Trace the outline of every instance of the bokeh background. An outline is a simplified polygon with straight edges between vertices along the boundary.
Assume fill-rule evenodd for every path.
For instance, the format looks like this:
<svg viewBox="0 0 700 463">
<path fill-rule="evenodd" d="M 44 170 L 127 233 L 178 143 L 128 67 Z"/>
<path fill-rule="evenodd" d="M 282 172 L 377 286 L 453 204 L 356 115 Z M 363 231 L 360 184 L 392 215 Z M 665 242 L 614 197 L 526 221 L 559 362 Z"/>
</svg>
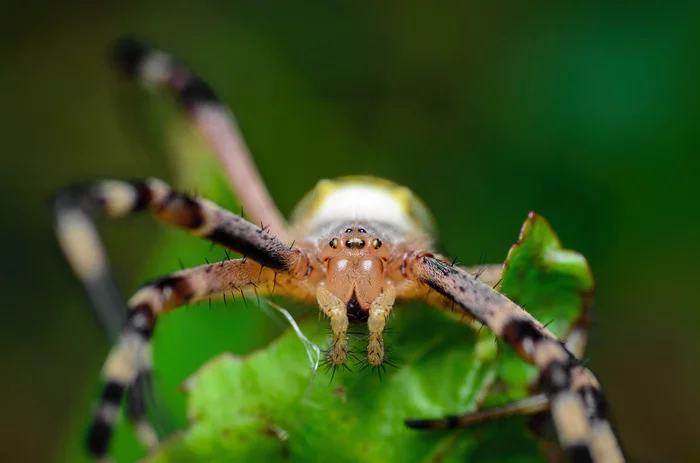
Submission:
<svg viewBox="0 0 700 463">
<path fill-rule="evenodd" d="M 0 18 L 0 154 L 2 329 L 0 461 L 75 461 L 79 454 L 100 367 L 110 345 L 56 246 L 46 208 L 48 196 L 61 186 L 88 179 L 159 176 L 235 207 L 235 200 L 222 193 L 222 183 L 205 154 L 187 158 L 179 151 L 203 152 L 195 138 L 182 140 L 186 126 L 166 97 L 149 97 L 118 80 L 105 57 L 113 38 L 130 33 L 172 52 L 204 76 L 233 108 L 271 193 L 284 213 L 320 178 L 356 173 L 379 175 L 409 186 L 427 202 L 439 222 L 444 249 L 466 263 L 502 260 L 530 209 L 547 216 L 566 245 L 587 255 L 597 279 L 598 293 L 588 355 L 610 401 L 621 440 L 633 462 L 700 461 L 700 341 L 700 286 L 697 281 L 700 119 L 700 5 L 696 2 L 466 2 L 442 0 L 419 6 L 403 2 L 122 2 L 99 6 L 92 2 L 3 2 Z M 166 406 L 161 406 L 166 429 L 184 426 L 182 400 L 175 387 L 206 359 L 221 351 L 245 352 L 268 341 L 280 327 L 254 308 L 235 310 L 216 305 L 213 310 L 193 309 L 162 321 L 156 343 L 157 384 Z M 188 266 L 223 257 L 222 252 L 139 217 L 102 227 L 124 292 L 132 292 L 144 279 L 178 269 L 178 258 Z"/>
</svg>

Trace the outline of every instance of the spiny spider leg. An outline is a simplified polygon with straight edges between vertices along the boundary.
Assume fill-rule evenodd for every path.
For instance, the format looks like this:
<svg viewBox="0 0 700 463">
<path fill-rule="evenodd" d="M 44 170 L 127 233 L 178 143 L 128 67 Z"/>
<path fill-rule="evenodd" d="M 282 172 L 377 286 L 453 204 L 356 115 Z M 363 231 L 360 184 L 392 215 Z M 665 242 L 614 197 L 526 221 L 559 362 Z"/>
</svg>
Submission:
<svg viewBox="0 0 700 463">
<path fill-rule="evenodd" d="M 105 388 L 98 405 L 88 436 L 88 448 L 96 458 L 106 455 L 110 434 L 117 420 L 119 406 L 126 387 L 131 389 L 139 374 L 151 375 L 150 352 L 150 341 L 158 316 L 178 307 L 217 296 L 221 297 L 227 291 L 255 287 L 257 291 L 269 292 L 273 283 L 274 271 L 267 269 L 260 273 L 261 265 L 250 259 L 239 259 L 204 265 L 169 275 L 143 287 L 129 300 L 127 322 L 116 345 L 111 350 L 104 367 Z M 129 405 L 128 418 L 134 423 L 140 440 L 148 449 L 157 446 L 157 438 L 145 419 L 145 407 L 134 409 Z"/>
<path fill-rule="evenodd" d="M 93 221 L 100 211 L 114 219 L 137 211 L 148 210 L 159 220 L 189 230 L 192 234 L 203 237 L 252 258 L 210 264 L 179 272 L 144 287 L 129 300 L 126 323 L 117 342 L 105 362 L 104 374 L 107 379 L 88 438 L 88 447 L 94 458 L 105 458 L 110 434 L 118 415 L 119 405 L 126 389 L 141 386 L 136 381 L 140 374 L 149 375 L 151 362 L 149 341 L 158 315 L 182 305 L 251 284 L 263 291 L 269 291 L 275 285 L 307 271 L 307 257 L 301 250 L 286 245 L 258 227 L 206 200 L 191 197 L 174 191 L 162 181 L 152 179 L 142 182 L 104 181 L 90 185 L 63 190 L 55 196 L 55 226 L 60 244 L 74 271 L 81 280 L 102 321 L 112 321 L 109 315 L 123 312 L 124 304 L 109 268 L 109 262 Z M 145 408 L 142 401 L 145 391 L 131 391 L 128 416 L 135 423 L 141 442 L 152 448 L 157 442 L 156 435 L 144 419 Z M 274 278 L 279 271 L 283 278 Z"/>
<path fill-rule="evenodd" d="M 550 405 L 546 394 L 538 393 L 526 398 L 498 406 L 460 415 L 453 415 L 438 419 L 410 420 L 407 424 L 411 427 L 417 429 L 447 429 L 465 427 L 484 422 L 519 415 L 531 415 L 549 410 Z M 590 318 L 590 306 L 586 305 L 582 313 L 574 323 L 565 339 L 565 347 L 579 360 L 584 355 Z M 485 280 L 489 282 L 498 280 L 498 277 L 488 276 Z M 475 275 L 470 269 L 464 269 L 469 273 Z M 484 280 L 480 274 L 479 279 Z"/>
<path fill-rule="evenodd" d="M 110 277 L 108 261 L 92 220 L 93 216 L 104 211 L 110 218 L 118 218 L 137 211 L 148 210 L 160 221 L 186 229 L 191 233 L 238 252 L 275 271 L 287 271 L 302 260 L 302 251 L 287 245 L 259 227 L 205 199 L 199 199 L 174 191 L 165 183 L 155 178 L 144 181 L 131 182 L 110 180 L 84 186 L 70 187 L 58 193 L 55 198 L 55 225 L 59 241 L 74 271 L 83 282 L 93 303 L 97 307 L 100 319 L 110 321 L 123 307 L 116 286 Z"/>
<path fill-rule="evenodd" d="M 218 98 L 210 86 L 195 74 L 164 52 L 151 49 L 147 46 L 133 39 L 123 38 L 117 44 L 114 51 L 114 58 L 119 69 L 129 77 L 138 79 L 148 86 L 157 86 L 172 91 L 191 117 L 194 123 L 216 153 L 243 208 L 250 215 L 252 223 L 261 223 L 286 242 L 287 225 L 283 217 L 272 200 L 253 162 L 249 151 L 230 111 Z"/>
<path fill-rule="evenodd" d="M 492 287 L 496 287 L 500 282 L 503 270 L 503 264 L 482 264 L 484 265 L 479 265 L 467 267 L 460 267 L 466 272 L 477 278 Z"/>
<path fill-rule="evenodd" d="M 504 339 L 526 361 L 537 366 L 540 371 L 540 388 L 549 398 L 551 411 L 560 442 L 572 462 L 619 462 L 624 460 L 611 427 L 607 420 L 607 408 L 605 399 L 596 379 L 564 346 L 554 335 L 522 308 L 494 289 L 463 270 L 438 259 L 428 252 L 412 253 L 406 260 L 405 267 L 408 278 L 422 282 L 456 303 L 478 321 L 487 326 L 495 335 Z"/>
</svg>

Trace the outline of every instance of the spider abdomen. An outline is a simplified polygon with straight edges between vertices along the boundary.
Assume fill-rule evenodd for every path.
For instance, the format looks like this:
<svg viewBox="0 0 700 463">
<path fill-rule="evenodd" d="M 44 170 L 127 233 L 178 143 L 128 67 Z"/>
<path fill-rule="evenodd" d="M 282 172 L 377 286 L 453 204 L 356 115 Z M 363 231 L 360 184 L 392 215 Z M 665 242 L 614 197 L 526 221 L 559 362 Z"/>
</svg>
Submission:
<svg viewBox="0 0 700 463">
<path fill-rule="evenodd" d="M 367 176 L 349 176 L 331 180 L 320 180 L 315 188 L 304 196 L 295 209 L 292 216 L 291 227 L 295 235 L 309 239 L 329 239 L 342 231 L 344 226 L 363 228 L 381 240 L 398 242 L 417 239 L 429 245 L 436 233 L 436 228 L 431 214 L 421 200 L 408 188 L 380 178 Z M 361 248 L 361 241 L 370 242 L 360 236 L 357 241 L 350 243 L 350 247 Z"/>
</svg>

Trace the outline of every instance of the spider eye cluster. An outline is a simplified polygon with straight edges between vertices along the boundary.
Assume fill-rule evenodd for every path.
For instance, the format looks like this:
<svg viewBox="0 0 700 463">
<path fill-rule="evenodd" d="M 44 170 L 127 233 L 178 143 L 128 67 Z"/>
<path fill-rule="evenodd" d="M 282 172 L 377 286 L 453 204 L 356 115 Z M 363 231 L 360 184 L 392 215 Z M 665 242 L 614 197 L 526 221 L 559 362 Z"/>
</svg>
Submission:
<svg viewBox="0 0 700 463">
<path fill-rule="evenodd" d="M 343 244 L 349 249 L 363 249 L 367 245 L 367 241 L 364 239 L 356 236 L 346 239 Z M 380 248 L 383 244 L 381 240 L 374 238 L 368 243 L 372 248 L 376 250 Z M 333 249 L 337 249 L 341 244 L 340 238 L 332 238 L 328 244 Z M 351 233 L 356 232 L 362 234 L 368 234 L 367 230 L 363 228 L 354 229 L 352 228 L 347 228 L 344 233 Z"/>
<path fill-rule="evenodd" d="M 366 243 L 364 239 L 358 238 L 351 238 L 345 242 L 345 246 L 349 248 L 364 248 Z M 378 249 L 382 247 L 382 241 L 376 238 L 375 238 L 370 242 L 370 246 L 375 249 Z M 334 238 L 327 243 L 332 248 L 337 250 L 340 245 L 340 241 L 338 241 L 338 238 Z"/>
</svg>

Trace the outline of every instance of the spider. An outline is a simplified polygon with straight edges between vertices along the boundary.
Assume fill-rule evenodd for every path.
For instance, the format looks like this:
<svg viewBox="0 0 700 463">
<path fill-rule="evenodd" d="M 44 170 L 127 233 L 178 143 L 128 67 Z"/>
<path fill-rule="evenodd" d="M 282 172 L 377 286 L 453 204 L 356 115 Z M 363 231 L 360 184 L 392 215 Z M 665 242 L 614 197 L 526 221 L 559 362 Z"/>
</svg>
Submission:
<svg viewBox="0 0 700 463">
<path fill-rule="evenodd" d="M 184 269 L 142 287 L 128 301 L 126 323 L 104 366 L 105 383 L 87 438 L 88 451 L 95 460 L 107 460 L 109 443 L 123 396 L 128 396 L 127 418 L 135 425 L 137 436 L 149 449 L 159 445 L 155 433 L 145 418 L 144 384 L 149 380 L 151 368 L 150 341 L 159 316 L 195 301 L 223 295 L 227 291 L 253 287 L 260 294 L 282 294 L 305 303 L 316 304 L 329 319 L 332 337 L 326 360 L 334 368 L 348 363 L 348 330 L 351 323 L 365 323 L 368 330 L 366 361 L 371 367 L 380 367 L 386 362 L 383 335 L 388 317 L 398 301 L 427 297 L 428 303 L 440 309 L 461 308 L 470 324 L 478 322 L 510 345 L 523 360 L 538 367 L 540 395 L 494 410 L 439 420 L 406 420 L 406 424 L 415 428 L 437 428 L 458 426 L 498 416 L 550 409 L 561 446 L 572 462 L 616 462 L 625 461 L 608 420 L 605 399 L 594 375 L 576 359 L 581 353 L 580 332 L 561 342 L 533 316 L 484 281 L 483 275 L 475 275 L 433 251 L 434 228 L 427 207 L 408 189 L 386 180 L 360 176 L 321 181 L 301 202 L 288 225 L 272 201 L 256 169 L 228 109 L 202 79 L 164 53 L 131 39 L 122 39 L 115 48 L 116 63 L 123 73 L 148 85 L 167 88 L 176 96 L 206 140 L 213 146 L 251 222 L 207 200 L 176 191 L 161 180 L 127 181 L 107 180 L 60 190 L 54 198 L 55 228 L 60 245 L 103 322 L 109 324 L 124 307 L 94 223 L 97 214 L 115 218 L 146 210 L 159 220 L 238 253 L 245 257 Z"/>
</svg>

